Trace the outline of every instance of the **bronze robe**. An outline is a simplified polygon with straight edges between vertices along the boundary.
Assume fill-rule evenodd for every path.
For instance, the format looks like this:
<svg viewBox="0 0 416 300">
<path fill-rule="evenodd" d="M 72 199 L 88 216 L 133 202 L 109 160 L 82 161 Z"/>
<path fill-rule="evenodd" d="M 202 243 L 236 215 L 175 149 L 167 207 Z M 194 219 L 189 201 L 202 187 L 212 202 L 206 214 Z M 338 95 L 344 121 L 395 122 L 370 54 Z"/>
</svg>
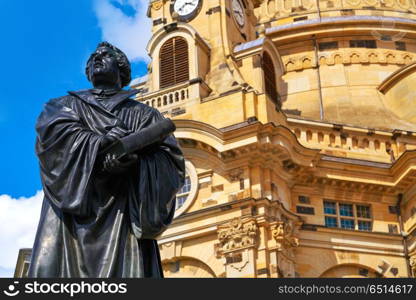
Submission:
<svg viewBox="0 0 416 300">
<path fill-rule="evenodd" d="M 158 246 L 154 238 L 165 230 L 172 220 L 175 210 L 175 195 L 183 184 L 185 170 L 183 155 L 174 137 L 170 135 L 161 143 L 148 147 L 139 153 L 139 160 L 125 173 L 112 175 L 101 171 L 102 162 L 99 153 L 99 147 L 104 135 L 111 131 L 119 137 L 138 131 L 163 118 L 157 110 L 129 98 L 137 91 L 121 91 L 101 104 L 88 89 L 49 101 L 38 119 L 36 127 L 37 133 L 36 152 L 40 162 L 41 178 L 45 195 L 29 269 L 29 277 L 163 277 Z"/>
</svg>

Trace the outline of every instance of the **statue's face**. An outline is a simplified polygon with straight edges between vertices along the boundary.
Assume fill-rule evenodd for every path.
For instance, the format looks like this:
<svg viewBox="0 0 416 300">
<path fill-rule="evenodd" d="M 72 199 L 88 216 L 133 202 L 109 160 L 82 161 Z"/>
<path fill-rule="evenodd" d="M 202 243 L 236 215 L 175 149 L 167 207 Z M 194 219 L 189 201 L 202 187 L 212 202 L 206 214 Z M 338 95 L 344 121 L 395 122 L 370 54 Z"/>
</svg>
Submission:
<svg viewBox="0 0 416 300">
<path fill-rule="evenodd" d="M 116 57 L 115 51 L 110 48 L 106 47 L 100 47 L 94 52 L 93 57 L 90 63 L 89 76 L 94 84 L 99 83 L 102 81 L 109 82 L 115 82 L 120 79 L 120 73 Z"/>
</svg>

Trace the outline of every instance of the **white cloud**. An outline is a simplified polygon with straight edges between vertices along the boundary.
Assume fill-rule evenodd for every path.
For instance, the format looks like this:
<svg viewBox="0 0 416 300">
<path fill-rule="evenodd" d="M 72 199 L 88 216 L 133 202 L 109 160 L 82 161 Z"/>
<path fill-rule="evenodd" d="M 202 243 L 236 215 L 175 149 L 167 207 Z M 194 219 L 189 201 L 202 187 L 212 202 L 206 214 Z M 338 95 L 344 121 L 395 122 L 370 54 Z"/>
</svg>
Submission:
<svg viewBox="0 0 416 300">
<path fill-rule="evenodd" d="M 13 277 L 17 259 L 19 248 L 32 248 L 40 215 L 43 196 L 43 191 L 39 191 L 33 196 L 28 198 L 22 197 L 17 199 L 13 198 L 8 195 L 0 195 L 0 269 L 0 277 Z"/>
<path fill-rule="evenodd" d="M 111 43 L 123 50 L 131 61 L 150 61 L 145 48 L 151 36 L 151 20 L 146 16 L 148 0 L 94 0 L 94 10 L 98 20 L 99 25 L 102 31 L 102 39 Z M 124 13 L 121 7 L 127 8 L 135 13 L 131 15 Z"/>
</svg>

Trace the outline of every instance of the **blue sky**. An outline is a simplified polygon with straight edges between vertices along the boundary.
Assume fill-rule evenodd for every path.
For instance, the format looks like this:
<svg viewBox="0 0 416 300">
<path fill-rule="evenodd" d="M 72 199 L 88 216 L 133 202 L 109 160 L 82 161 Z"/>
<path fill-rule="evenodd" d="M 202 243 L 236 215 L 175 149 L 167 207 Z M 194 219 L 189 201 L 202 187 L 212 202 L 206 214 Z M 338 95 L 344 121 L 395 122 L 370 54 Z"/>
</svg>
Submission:
<svg viewBox="0 0 416 300">
<path fill-rule="evenodd" d="M 84 68 L 89 55 L 100 41 L 107 40 L 126 52 L 132 63 L 132 72 L 133 78 L 145 75 L 148 61 L 145 47 L 150 35 L 150 22 L 145 16 L 148 0 L 53 0 L 30 1 L 0 0 L 1 65 L 0 80 L 1 85 L 0 108 L 0 132 L 1 136 L 0 159 L 0 243 L 3 249 L 0 255 L 0 276 L 12 276 L 11 272 L 14 267 L 18 248 L 32 246 L 34 233 L 38 221 L 40 205 L 42 197 L 38 163 L 34 151 L 36 119 L 48 99 L 64 95 L 69 90 L 89 88 L 91 84 L 85 79 Z"/>
</svg>

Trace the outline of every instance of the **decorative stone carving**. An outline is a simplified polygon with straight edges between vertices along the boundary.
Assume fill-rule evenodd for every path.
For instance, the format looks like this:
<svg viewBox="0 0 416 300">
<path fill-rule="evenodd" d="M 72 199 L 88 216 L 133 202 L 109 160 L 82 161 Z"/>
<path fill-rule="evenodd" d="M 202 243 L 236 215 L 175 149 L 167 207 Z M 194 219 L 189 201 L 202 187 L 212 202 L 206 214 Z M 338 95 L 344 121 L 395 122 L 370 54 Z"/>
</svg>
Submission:
<svg viewBox="0 0 416 300">
<path fill-rule="evenodd" d="M 218 231 L 218 238 L 220 242 L 217 246 L 217 253 L 220 255 L 229 252 L 237 250 L 246 248 L 253 247 L 257 244 L 257 240 L 258 228 L 255 219 L 247 219 L 235 218 L 230 222 L 224 225 L 219 226 Z"/>
<path fill-rule="evenodd" d="M 243 251 L 236 256 L 226 256 L 226 261 L 230 268 L 234 269 L 235 271 L 239 272 L 243 271 L 245 267 L 249 264 L 249 256 L 247 252 L 247 250 L 246 250 L 244 251 Z"/>
<path fill-rule="evenodd" d="M 409 263 L 412 270 L 413 276 L 414 277 L 416 278 L 416 256 L 414 256 L 410 258 Z"/>
<path fill-rule="evenodd" d="M 237 169 L 233 169 L 228 172 L 228 176 L 231 182 L 233 182 L 238 181 L 241 177 L 244 171 L 242 170 L 244 169 L 238 168 Z"/>
<path fill-rule="evenodd" d="M 397 269 L 392 263 L 385 259 L 381 259 L 378 264 L 376 268 L 376 271 L 381 275 L 386 276 L 387 273 L 390 272 L 395 276 L 397 275 Z"/>
<path fill-rule="evenodd" d="M 182 241 L 174 241 L 170 242 L 159 245 L 160 253 L 162 262 L 163 261 L 173 261 L 177 259 L 177 257 L 180 257 L 182 252 Z"/>
<path fill-rule="evenodd" d="M 156 1 L 152 3 L 152 8 L 155 10 L 159 10 L 163 5 L 163 1 Z"/>
<path fill-rule="evenodd" d="M 334 51 L 326 53 L 320 53 L 319 58 L 319 65 L 353 64 L 366 64 L 371 63 L 404 65 L 415 61 L 415 56 L 405 52 L 404 51 L 394 50 L 383 51 L 378 49 L 373 49 L 369 50 L 367 49 L 359 50 L 355 49 L 353 50 Z M 293 55 L 282 57 L 286 72 L 297 71 L 312 68 L 316 66 L 315 60 L 312 55 L 293 56 Z"/>
<path fill-rule="evenodd" d="M 289 249 L 295 247 L 297 247 L 299 244 L 298 238 L 294 237 L 293 234 L 293 227 L 290 223 L 278 222 L 278 223 L 272 226 L 271 231 L 273 237 L 276 241 L 279 249 Z"/>
<path fill-rule="evenodd" d="M 277 221 L 271 224 L 270 231 L 271 234 L 276 243 L 276 254 L 277 272 L 278 276 L 289 277 L 295 277 L 295 250 L 299 245 L 299 241 L 297 237 L 295 237 L 295 232 L 300 224 L 300 222 L 292 218 L 288 218 L 284 216 L 281 216 L 279 221 Z"/>
</svg>

